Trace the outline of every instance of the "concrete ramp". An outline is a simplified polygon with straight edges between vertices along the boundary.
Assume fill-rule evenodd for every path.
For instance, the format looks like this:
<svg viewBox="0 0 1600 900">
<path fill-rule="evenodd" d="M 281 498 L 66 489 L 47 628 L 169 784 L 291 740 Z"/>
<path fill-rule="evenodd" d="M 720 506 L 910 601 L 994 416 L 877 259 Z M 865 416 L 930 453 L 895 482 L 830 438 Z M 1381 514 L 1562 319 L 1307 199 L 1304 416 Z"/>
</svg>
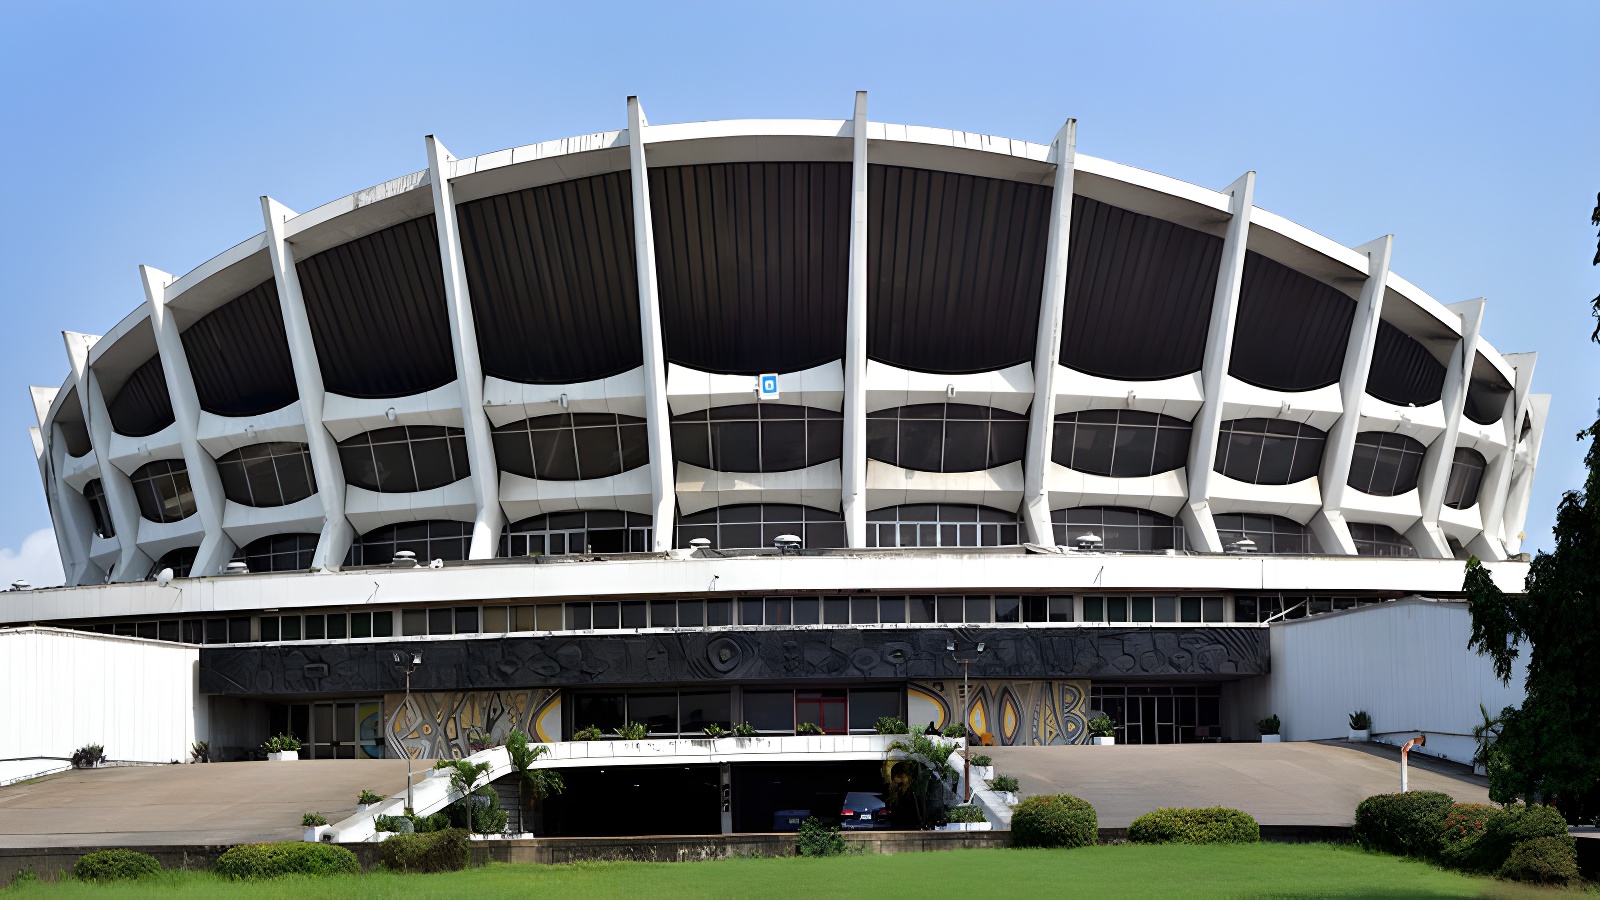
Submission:
<svg viewBox="0 0 1600 900">
<path fill-rule="evenodd" d="M 331 823 L 352 815 L 361 789 L 392 795 L 405 789 L 405 760 L 303 760 L 294 762 L 244 762 L 195 765 L 135 766 L 70 771 L 31 782 L 0 787 L 0 847 L 47 847 L 212 844 L 300 839 L 303 831 L 299 823 L 303 812 L 321 812 Z M 431 766 L 431 760 L 413 763 L 419 776 Z"/>
<path fill-rule="evenodd" d="M 1262 824 L 1347 826 L 1353 824 L 1355 806 L 1366 796 L 1399 791 L 1398 755 L 1382 749 L 1310 742 L 1268 744 L 1243 743 L 1146 746 L 1099 746 L 1000 747 L 977 750 L 992 756 L 998 773 L 1018 776 L 1022 795 L 1073 793 L 1095 805 L 1101 827 L 1125 827 L 1136 817 L 1155 808 L 1225 806 L 1247 811 Z M 1410 789 L 1445 792 L 1461 802 L 1489 803 L 1484 779 L 1448 774 L 1449 765 L 1412 756 Z"/>
</svg>

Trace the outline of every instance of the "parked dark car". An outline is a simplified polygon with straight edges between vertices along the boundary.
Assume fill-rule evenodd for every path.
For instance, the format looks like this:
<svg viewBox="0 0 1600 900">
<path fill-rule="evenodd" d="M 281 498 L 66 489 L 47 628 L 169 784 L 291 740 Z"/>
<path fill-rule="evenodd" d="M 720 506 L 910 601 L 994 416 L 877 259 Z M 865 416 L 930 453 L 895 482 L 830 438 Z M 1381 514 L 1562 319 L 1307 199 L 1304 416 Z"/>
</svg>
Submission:
<svg viewBox="0 0 1600 900">
<path fill-rule="evenodd" d="M 806 809 L 775 810 L 772 831 L 777 832 L 797 832 L 802 824 L 811 816 L 811 811 Z"/>
<path fill-rule="evenodd" d="M 844 830 L 877 830 L 893 828 L 892 814 L 880 793 L 858 792 L 849 792 L 845 796 L 840 814 L 840 827 Z"/>
</svg>

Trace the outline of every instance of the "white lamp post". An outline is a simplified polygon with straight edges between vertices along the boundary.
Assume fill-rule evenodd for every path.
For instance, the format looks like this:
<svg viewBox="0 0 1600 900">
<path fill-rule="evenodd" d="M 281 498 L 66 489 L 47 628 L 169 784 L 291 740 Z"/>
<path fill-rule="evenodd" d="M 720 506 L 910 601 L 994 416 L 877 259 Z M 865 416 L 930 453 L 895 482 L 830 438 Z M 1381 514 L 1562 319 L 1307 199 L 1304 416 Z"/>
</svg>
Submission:
<svg viewBox="0 0 1600 900">
<path fill-rule="evenodd" d="M 397 651 L 393 656 L 394 661 L 405 677 L 405 707 L 409 710 L 409 695 L 411 675 L 422 662 L 421 653 L 412 653 L 409 665 L 405 658 L 406 654 Z M 412 800 L 413 767 L 411 754 L 402 746 L 402 750 L 406 758 L 407 764 L 407 782 L 406 811 L 408 815 L 413 814 L 414 806 Z"/>
<path fill-rule="evenodd" d="M 976 645 L 975 654 L 965 658 L 957 654 L 955 639 L 947 639 L 947 650 L 952 653 L 953 659 L 963 666 L 963 731 L 970 729 L 971 698 L 968 677 L 970 663 L 975 662 L 985 649 L 985 643 L 980 641 Z M 971 803 L 970 769 L 970 734 L 963 747 L 963 761 L 964 803 Z"/>
</svg>

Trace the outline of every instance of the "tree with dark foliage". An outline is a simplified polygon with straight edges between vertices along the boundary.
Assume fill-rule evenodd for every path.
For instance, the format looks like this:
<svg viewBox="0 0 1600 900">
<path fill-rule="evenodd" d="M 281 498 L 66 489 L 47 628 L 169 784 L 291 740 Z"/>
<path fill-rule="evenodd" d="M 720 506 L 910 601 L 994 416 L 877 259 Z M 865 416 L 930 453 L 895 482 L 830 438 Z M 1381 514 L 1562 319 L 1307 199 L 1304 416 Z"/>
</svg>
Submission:
<svg viewBox="0 0 1600 900">
<path fill-rule="evenodd" d="M 1554 530 L 1555 549 L 1532 560 L 1523 595 L 1503 595 L 1476 558 L 1468 561 L 1464 586 L 1474 623 L 1469 646 L 1491 656 L 1497 676 L 1508 682 L 1523 641 L 1530 647 L 1525 701 L 1520 709 L 1508 707 L 1502 714 L 1503 728 L 1488 761 L 1492 799 L 1506 803 L 1518 797 L 1552 803 L 1573 823 L 1593 821 L 1600 810 L 1600 691 L 1594 690 L 1600 665 L 1600 422 L 1599 418 L 1576 437 L 1591 442 L 1585 460 L 1587 475 L 1582 491 L 1567 491 L 1559 502 Z M 1600 227 L 1599 195 L 1591 223 Z M 1600 296 L 1593 301 L 1594 314 L 1600 322 Z M 1600 344 L 1599 323 L 1591 337 Z M 1599 244 L 1593 264 L 1600 265 Z"/>
</svg>

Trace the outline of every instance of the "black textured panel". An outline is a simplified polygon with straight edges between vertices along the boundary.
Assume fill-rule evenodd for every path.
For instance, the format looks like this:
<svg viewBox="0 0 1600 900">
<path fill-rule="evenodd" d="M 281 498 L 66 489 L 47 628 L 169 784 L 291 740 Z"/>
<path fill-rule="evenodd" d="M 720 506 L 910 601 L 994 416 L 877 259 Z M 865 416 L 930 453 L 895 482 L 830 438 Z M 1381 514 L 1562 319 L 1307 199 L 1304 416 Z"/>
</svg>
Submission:
<svg viewBox="0 0 1600 900">
<path fill-rule="evenodd" d="M 1356 301 L 1324 283 L 1256 253 L 1246 252 L 1229 372 L 1234 377 L 1258 387 L 1284 391 L 1303 391 L 1325 387 L 1339 382 Z"/>
<path fill-rule="evenodd" d="M 1475 379 L 1470 382 L 1464 406 L 1464 415 L 1470 420 L 1481 425 L 1487 425 L 1499 422 L 1504 411 L 1505 402 L 1511 388 L 1495 383 Z"/>
<path fill-rule="evenodd" d="M 1366 393 L 1391 404 L 1425 406 L 1436 402 L 1441 398 L 1446 369 L 1421 343 L 1387 322 L 1380 322 L 1376 337 L 1372 362 L 1369 371 Z"/>
<path fill-rule="evenodd" d="M 869 166 L 868 255 L 868 353 L 871 358 L 910 370 L 945 373 L 991 371 L 1032 360 L 1041 295 L 1051 193 L 1047 187 L 973 176 L 873 164 Z"/>
<path fill-rule="evenodd" d="M 131 437 L 140 437 L 156 433 L 174 422 L 174 416 L 159 354 L 155 354 L 133 371 L 116 395 L 107 402 L 107 410 L 114 430 L 120 434 Z"/>
<path fill-rule="evenodd" d="M 400 224 L 329 249 L 297 263 L 299 277 L 326 390 L 350 397 L 375 398 L 407 396 L 442 386 L 455 378 L 453 357 L 434 217 L 430 215 Z"/>
<path fill-rule="evenodd" d="M 521 383 L 569 383 L 605 378 L 640 366 L 642 358 L 630 180 L 628 172 L 616 172 L 542 186 L 465 203 L 458 207 L 464 261 L 484 373 Z"/>
<path fill-rule="evenodd" d="M 275 281 L 270 279 L 201 318 L 182 333 L 182 340 L 202 410 L 224 416 L 251 416 L 279 409 L 295 401 L 298 395 Z"/>
<path fill-rule="evenodd" d="M 665 351 L 668 361 L 704 371 L 732 374 L 799 371 L 844 357 L 848 281 L 851 166 L 844 163 L 728 163 L 650 169 L 651 204 Z"/>
<path fill-rule="evenodd" d="M 1128 380 L 1158 380 L 1195 372 L 1201 369 L 1223 240 L 1205 233 L 1075 195 L 1073 203 L 1067 288 L 1060 360 L 1063 365 L 1096 376 Z"/>
<path fill-rule="evenodd" d="M 946 649 L 948 627 L 881 629 L 707 629 L 631 635 L 562 635 L 481 640 L 392 641 L 388 646 L 425 650 L 429 660 L 412 675 L 412 691 L 483 690 L 518 687 L 716 683 L 899 680 L 914 678 L 960 679 L 963 670 Z M 1143 628 L 991 628 L 967 626 L 961 640 L 986 643 L 987 650 L 970 665 L 973 678 L 1248 676 L 1268 671 L 1267 630 L 1193 627 Z M 233 695 L 399 692 L 405 678 L 392 664 L 390 651 L 375 652 L 372 643 L 333 643 L 200 648 L 199 690 L 203 693 Z"/>
</svg>

